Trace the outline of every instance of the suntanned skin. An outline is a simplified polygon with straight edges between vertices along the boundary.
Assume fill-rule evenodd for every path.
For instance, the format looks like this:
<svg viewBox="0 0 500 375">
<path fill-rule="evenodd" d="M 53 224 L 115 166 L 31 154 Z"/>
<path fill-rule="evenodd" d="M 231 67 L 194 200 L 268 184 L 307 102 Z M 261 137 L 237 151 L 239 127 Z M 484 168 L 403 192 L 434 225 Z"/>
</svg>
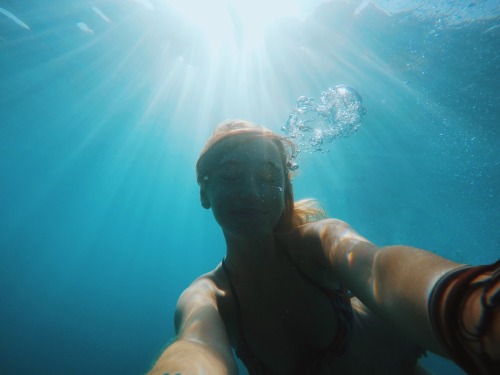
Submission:
<svg viewBox="0 0 500 375">
<path fill-rule="evenodd" d="M 285 235 L 276 236 L 273 231 L 284 207 L 283 194 L 284 172 L 279 170 L 279 154 L 273 142 L 262 139 L 245 143 L 237 147 L 220 161 L 220 168 L 201 190 L 201 200 L 203 207 L 212 209 L 225 237 L 227 246 L 226 265 L 241 304 L 241 317 L 246 339 L 256 356 L 276 373 L 289 374 L 304 347 L 326 348 L 336 335 L 338 322 L 332 306 L 323 293 L 306 281 L 284 253 L 285 249 L 300 270 L 326 288 L 336 289 L 341 281 L 346 284 L 363 303 L 389 321 L 422 346 L 438 353 L 443 353 L 430 328 L 427 315 L 427 298 L 434 283 L 443 273 L 460 266 L 423 250 L 399 246 L 379 248 L 353 231 L 346 223 L 332 219 L 302 226 Z M 234 302 L 227 279 L 219 265 L 214 271 L 199 278 L 181 295 L 177 307 L 175 321 L 177 336 L 175 342 L 166 349 L 149 374 L 158 375 L 167 373 L 224 375 L 238 373 L 231 351 L 231 344 L 237 345 L 236 312 L 230 311 L 230 319 L 224 323 L 218 309 L 224 303 L 230 309 Z M 358 302 L 355 336 L 350 349 L 333 367 L 324 369 L 324 374 L 338 373 L 349 374 L 388 374 L 387 367 L 397 360 L 392 352 L 376 352 L 377 346 L 391 345 L 399 343 L 398 333 L 385 323 L 379 322 L 373 332 L 380 332 L 379 336 L 365 339 L 373 346 L 363 346 L 363 324 L 371 325 L 375 318 Z M 411 368 L 393 374 L 416 373 L 417 368 Z M 369 368 L 361 367 L 367 363 Z"/>
<path fill-rule="evenodd" d="M 289 248 L 297 257 L 300 262 L 314 274 L 322 274 L 324 279 L 341 280 L 346 283 L 355 295 L 372 310 L 404 332 L 422 346 L 439 354 L 445 353 L 433 334 L 428 315 L 428 300 L 433 287 L 440 277 L 450 271 L 463 266 L 427 251 L 407 246 L 391 246 L 379 248 L 358 234 L 345 222 L 334 219 L 328 219 L 298 227 L 294 232 L 283 237 Z M 296 243 L 310 250 L 306 255 Z"/>
<path fill-rule="evenodd" d="M 211 374 L 216 375 L 237 374 L 237 368 L 232 353 L 228 337 L 222 320 L 217 309 L 216 294 L 222 292 L 216 287 L 214 282 L 206 278 L 201 278 L 192 284 L 180 297 L 177 305 L 175 319 L 175 327 L 178 334 L 175 342 L 164 351 L 149 374 L 153 375 L 174 374 Z"/>
</svg>

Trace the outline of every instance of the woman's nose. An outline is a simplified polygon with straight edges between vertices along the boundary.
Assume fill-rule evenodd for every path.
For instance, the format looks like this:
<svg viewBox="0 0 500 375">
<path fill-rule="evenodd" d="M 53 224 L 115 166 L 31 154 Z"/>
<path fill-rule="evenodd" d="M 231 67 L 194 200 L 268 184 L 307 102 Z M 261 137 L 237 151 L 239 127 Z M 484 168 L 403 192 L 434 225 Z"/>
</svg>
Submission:
<svg viewBox="0 0 500 375">
<path fill-rule="evenodd" d="M 249 177 L 243 180 L 242 185 L 240 191 L 240 195 L 245 198 L 261 199 L 262 195 L 262 187 L 258 180 L 253 177 L 249 176 Z"/>
</svg>

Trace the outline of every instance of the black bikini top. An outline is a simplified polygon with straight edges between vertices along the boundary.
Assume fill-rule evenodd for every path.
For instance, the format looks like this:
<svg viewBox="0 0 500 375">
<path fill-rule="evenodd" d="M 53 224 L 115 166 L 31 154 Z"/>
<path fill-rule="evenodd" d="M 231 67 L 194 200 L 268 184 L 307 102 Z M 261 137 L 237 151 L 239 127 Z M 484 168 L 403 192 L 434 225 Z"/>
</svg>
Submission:
<svg viewBox="0 0 500 375">
<path fill-rule="evenodd" d="M 305 280 L 323 292 L 330 302 L 338 318 L 338 323 L 337 332 L 331 344 L 325 348 L 317 350 L 314 355 L 299 360 L 299 363 L 293 373 L 299 375 L 316 374 L 324 367 L 331 364 L 347 350 L 350 341 L 353 323 L 353 313 L 351 304 L 349 291 L 342 285 L 337 289 L 331 290 L 323 287 L 300 270 L 287 254 L 291 262 Z M 241 309 L 239 299 L 228 273 L 227 267 L 223 258 L 222 263 L 222 267 L 229 283 L 230 288 L 234 298 L 234 302 L 236 310 L 239 338 L 236 349 L 236 354 L 246 366 L 250 375 L 269 375 L 274 374 L 258 358 L 250 348 L 246 341 L 241 318 Z"/>
</svg>

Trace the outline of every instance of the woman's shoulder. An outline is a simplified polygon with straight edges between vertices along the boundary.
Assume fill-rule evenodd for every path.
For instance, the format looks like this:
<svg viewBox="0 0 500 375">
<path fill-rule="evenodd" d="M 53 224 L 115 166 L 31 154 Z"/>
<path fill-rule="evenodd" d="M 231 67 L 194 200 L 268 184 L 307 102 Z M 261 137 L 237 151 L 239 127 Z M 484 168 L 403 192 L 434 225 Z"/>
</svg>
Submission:
<svg viewBox="0 0 500 375">
<path fill-rule="evenodd" d="M 206 294 L 206 293 L 213 294 L 216 298 L 219 293 L 223 293 L 227 287 L 227 280 L 223 271 L 221 264 L 218 264 L 213 270 L 206 273 L 198 277 L 185 289 L 184 293 L 197 294 L 201 293 Z"/>
</svg>

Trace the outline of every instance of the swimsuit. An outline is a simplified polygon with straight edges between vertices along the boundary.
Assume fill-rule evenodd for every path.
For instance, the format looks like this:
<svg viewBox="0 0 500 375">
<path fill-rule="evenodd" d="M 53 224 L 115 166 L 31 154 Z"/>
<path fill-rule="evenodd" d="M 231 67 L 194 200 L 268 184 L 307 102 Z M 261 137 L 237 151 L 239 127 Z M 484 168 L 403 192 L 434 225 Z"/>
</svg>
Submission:
<svg viewBox="0 0 500 375">
<path fill-rule="evenodd" d="M 318 373 L 325 365 L 330 365 L 341 355 L 346 351 L 351 337 L 353 322 L 353 313 L 351 305 L 349 291 L 343 286 L 334 290 L 326 289 L 301 271 L 299 267 L 293 263 L 287 253 L 287 255 L 291 262 L 305 280 L 323 292 L 330 302 L 338 319 L 338 323 L 337 332 L 331 344 L 324 348 L 316 350 L 313 355 L 304 358 L 300 358 L 293 373 L 299 375 L 310 375 Z M 270 375 L 274 373 L 266 367 L 253 352 L 246 341 L 242 324 L 240 303 L 234 287 L 228 273 L 227 267 L 223 259 L 222 268 L 228 281 L 232 294 L 234 297 L 239 335 L 239 341 L 236 348 L 236 354 L 244 364 L 251 375 Z"/>
<path fill-rule="evenodd" d="M 441 278 L 435 286 L 429 299 L 429 314 L 435 334 L 452 359 L 470 374 L 481 374 L 488 375 L 498 374 L 500 369 L 499 348 L 492 347 L 494 344 L 485 340 L 485 336 L 495 331 L 493 324 L 499 324 L 500 304 L 500 260 L 493 264 L 480 266 L 469 266 L 453 270 Z M 478 324 L 473 332 L 468 331 L 464 324 L 468 317 L 463 314 L 463 307 L 472 294 L 480 289 L 481 292 L 479 311 L 482 313 Z M 490 356 L 493 351 L 494 357 Z"/>
</svg>

